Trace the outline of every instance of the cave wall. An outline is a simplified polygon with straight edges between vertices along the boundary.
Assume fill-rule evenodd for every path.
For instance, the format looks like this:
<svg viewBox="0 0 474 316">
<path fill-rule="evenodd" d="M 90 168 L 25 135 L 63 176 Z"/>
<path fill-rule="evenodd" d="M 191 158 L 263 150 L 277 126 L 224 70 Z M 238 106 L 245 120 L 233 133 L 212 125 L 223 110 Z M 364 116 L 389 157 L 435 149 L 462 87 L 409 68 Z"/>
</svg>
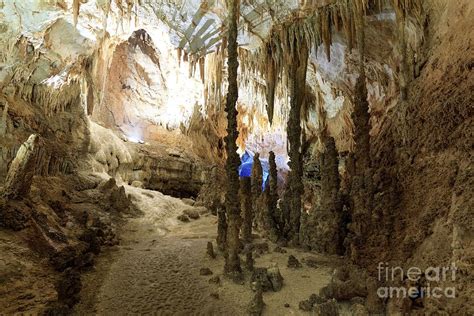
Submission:
<svg viewBox="0 0 474 316">
<path fill-rule="evenodd" d="M 380 133 L 372 138 L 372 162 L 374 169 L 375 190 L 371 237 L 360 249 L 367 256 L 359 262 L 373 268 L 377 261 L 391 261 L 407 266 L 417 266 L 423 269 L 429 266 L 448 266 L 453 263 L 459 268 L 456 283 L 460 290 L 457 298 L 448 302 L 431 298 L 424 300 L 427 310 L 443 310 L 453 314 L 464 312 L 470 313 L 467 304 L 470 290 L 468 285 L 472 280 L 473 270 L 472 259 L 474 254 L 472 228 L 472 212 L 474 201 L 471 190 L 472 186 L 473 104 L 473 92 L 474 76 L 472 70 L 472 38 L 468 32 L 461 31 L 473 28 L 473 20 L 466 17 L 473 13 L 474 5 L 469 1 L 454 1 L 447 3 L 429 1 L 430 26 L 427 33 L 430 48 L 425 51 L 427 61 L 409 87 L 408 101 L 400 103 L 390 111 Z M 381 243 L 381 236 L 386 236 L 389 244 Z"/>
</svg>

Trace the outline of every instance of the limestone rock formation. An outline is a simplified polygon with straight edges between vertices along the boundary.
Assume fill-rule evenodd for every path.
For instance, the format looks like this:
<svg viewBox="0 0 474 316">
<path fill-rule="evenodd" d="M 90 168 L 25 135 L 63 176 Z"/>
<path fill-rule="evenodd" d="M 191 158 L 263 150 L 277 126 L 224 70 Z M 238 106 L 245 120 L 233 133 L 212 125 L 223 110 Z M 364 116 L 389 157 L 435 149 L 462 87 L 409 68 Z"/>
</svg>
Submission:
<svg viewBox="0 0 474 316">
<path fill-rule="evenodd" d="M 239 177 L 237 171 L 240 161 L 237 151 L 237 138 L 239 133 L 237 129 L 237 112 L 236 105 L 238 97 L 237 72 L 238 67 L 237 44 L 237 21 L 239 13 L 239 9 L 237 0 L 233 0 L 229 2 L 228 24 L 229 22 L 228 55 L 228 79 L 229 85 L 226 103 L 226 108 L 228 124 L 227 129 L 226 144 L 227 162 L 226 160 L 227 182 L 228 180 L 226 195 L 227 233 L 226 243 L 227 241 L 225 271 L 235 279 L 240 278 L 241 271 L 239 254 L 240 244 L 239 236 L 240 226 L 240 205 L 238 197 L 239 183 Z"/>
<path fill-rule="evenodd" d="M 262 315 L 262 314 L 265 304 L 263 301 L 263 292 L 262 287 L 258 281 L 257 280 L 255 287 L 256 288 L 254 296 L 249 304 L 248 308 L 247 309 L 248 314 L 252 316 L 258 316 Z"/>
<path fill-rule="evenodd" d="M 306 224 L 307 237 L 310 241 L 308 246 L 313 249 L 319 252 L 324 252 L 332 254 L 344 254 L 343 242 L 345 237 L 344 233 L 346 229 L 343 225 L 343 221 L 342 206 L 340 194 L 340 184 L 338 164 L 338 154 L 336 150 L 334 139 L 329 136 L 323 136 L 325 148 L 320 157 L 321 183 L 320 181 L 321 186 L 319 202 L 311 211 L 310 218 Z"/>
<path fill-rule="evenodd" d="M 4 198 L 11 199 L 17 199 L 26 197 L 30 190 L 32 179 L 36 171 L 37 156 L 38 154 L 40 143 L 39 135 L 33 134 L 28 139 L 19 149 L 15 158 L 11 163 L 9 171 L 5 180 L 5 183 L 2 194 Z"/>
</svg>

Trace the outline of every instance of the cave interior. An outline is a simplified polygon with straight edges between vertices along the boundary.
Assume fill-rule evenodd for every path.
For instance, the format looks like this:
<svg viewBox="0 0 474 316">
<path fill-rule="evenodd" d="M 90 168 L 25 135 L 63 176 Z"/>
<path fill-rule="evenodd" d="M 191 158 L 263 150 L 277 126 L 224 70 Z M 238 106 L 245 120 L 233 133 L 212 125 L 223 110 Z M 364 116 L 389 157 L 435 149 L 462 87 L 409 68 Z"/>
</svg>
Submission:
<svg viewBox="0 0 474 316">
<path fill-rule="evenodd" d="M 70 315 L 474 315 L 474 73 L 474 0 L 4 0 L 0 2 L 0 314 Z"/>
</svg>

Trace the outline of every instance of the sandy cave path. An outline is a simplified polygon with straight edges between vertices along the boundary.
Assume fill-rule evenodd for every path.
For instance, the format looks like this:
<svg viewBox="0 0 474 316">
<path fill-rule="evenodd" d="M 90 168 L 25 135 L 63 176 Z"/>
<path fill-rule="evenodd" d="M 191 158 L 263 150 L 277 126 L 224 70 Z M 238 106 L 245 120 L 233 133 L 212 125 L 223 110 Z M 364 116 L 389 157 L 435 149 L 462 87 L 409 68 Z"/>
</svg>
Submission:
<svg viewBox="0 0 474 316">
<path fill-rule="evenodd" d="M 212 288 L 207 277 L 200 276 L 199 272 L 206 260 L 206 242 L 215 236 L 208 235 L 206 231 L 210 233 L 213 225 L 213 219 L 209 216 L 200 220 L 204 226 L 197 237 L 192 231 L 173 232 L 179 225 L 176 216 L 181 214 L 182 210 L 189 207 L 180 200 L 162 194 L 157 192 L 127 187 L 127 193 L 132 195 L 135 203 L 144 213 L 142 217 L 130 219 L 121 232 L 121 242 L 119 246 L 100 257 L 94 270 L 84 275 L 83 280 L 82 300 L 75 308 L 75 315 L 94 314 L 106 315 L 145 314 L 150 313 L 164 315 L 207 315 L 211 314 L 230 315 L 236 313 L 223 301 L 211 297 Z"/>
<path fill-rule="evenodd" d="M 131 218 L 120 232 L 121 240 L 120 245 L 105 251 L 99 257 L 93 270 L 84 274 L 82 280 L 81 302 L 74 309 L 75 315 L 214 315 L 246 315 L 246 308 L 253 295 L 248 282 L 244 285 L 237 285 L 222 276 L 224 261 L 220 254 L 217 259 L 210 259 L 206 254 L 206 242 L 216 240 L 216 217 L 208 213 L 189 223 L 181 223 L 176 218 L 188 206 L 180 200 L 157 192 L 125 186 L 127 193 L 131 195 L 134 202 L 144 213 L 138 218 Z M 316 293 L 329 282 L 335 263 L 333 259 L 319 254 L 309 253 L 296 249 L 287 249 L 288 253 L 269 252 L 255 259 L 255 266 L 266 267 L 277 264 L 284 278 L 284 286 L 280 292 L 268 292 L 264 294 L 265 309 L 263 315 L 309 315 L 298 308 L 299 302 Z M 290 269 L 286 265 L 290 253 L 300 259 L 310 255 L 320 261 L 320 266 L 316 269 L 305 266 L 299 269 Z M 220 285 L 210 284 L 209 280 L 212 276 L 200 276 L 200 268 L 210 268 L 214 275 L 219 275 L 221 280 Z"/>
</svg>

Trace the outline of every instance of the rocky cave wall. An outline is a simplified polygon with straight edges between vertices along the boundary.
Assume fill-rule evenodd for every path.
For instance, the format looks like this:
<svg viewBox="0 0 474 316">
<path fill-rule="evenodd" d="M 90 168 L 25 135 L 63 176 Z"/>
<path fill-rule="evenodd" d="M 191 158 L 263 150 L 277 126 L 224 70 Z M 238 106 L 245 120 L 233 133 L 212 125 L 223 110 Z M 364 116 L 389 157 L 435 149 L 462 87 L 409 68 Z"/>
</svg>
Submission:
<svg viewBox="0 0 474 316">
<path fill-rule="evenodd" d="M 473 4 L 468 1 L 455 1 L 447 3 L 433 1 L 428 3 L 430 23 L 426 32 L 427 47 L 424 53 L 425 62 L 414 75 L 414 80 L 410 83 L 407 101 L 401 102 L 390 111 L 380 133 L 372 138 L 372 163 L 374 167 L 374 206 L 371 218 L 371 235 L 360 249 L 363 253 L 360 262 L 372 268 L 377 261 L 395 262 L 407 266 L 418 266 L 423 269 L 429 266 L 449 266 L 452 262 L 459 268 L 456 283 L 460 290 L 472 281 L 473 266 L 470 261 L 474 253 L 472 245 L 472 211 L 474 202 L 471 190 L 472 184 L 472 143 L 473 96 L 472 91 L 474 80 L 472 69 L 472 37 L 460 30 L 473 28 L 472 19 L 464 18 L 473 13 Z M 456 299 L 448 302 L 432 298 L 426 299 L 424 303 L 427 310 L 445 310 L 449 313 L 465 312 L 470 290 L 463 288 Z"/>
<path fill-rule="evenodd" d="M 424 1 L 423 6 L 424 16 L 421 25 L 409 20 L 405 26 L 405 40 L 408 40 L 406 56 L 400 54 L 400 39 L 395 20 L 370 17 L 366 20 L 366 54 L 365 64 L 370 120 L 370 155 L 365 177 L 371 177 L 372 187 L 366 192 L 351 189 L 349 199 L 360 193 L 371 198 L 368 207 L 349 211 L 352 216 L 356 210 L 359 217 L 349 219 L 346 254 L 354 263 L 365 268 L 368 273 L 376 276 L 378 263 L 385 262 L 391 266 L 418 267 L 422 269 L 454 265 L 458 268 L 455 281 L 432 282 L 430 286 L 456 286 L 458 296 L 454 299 L 428 297 L 419 302 L 389 300 L 388 312 L 409 312 L 413 304 L 425 312 L 445 311 L 451 314 L 463 313 L 469 310 L 469 298 L 472 288 L 468 285 L 472 280 L 473 270 L 472 223 L 473 195 L 468 188 L 472 187 L 472 94 L 473 83 L 472 64 L 472 35 L 460 31 L 472 28 L 472 19 L 465 18 L 474 11 L 470 1 Z M 346 159 L 346 150 L 358 145 L 352 142 L 351 123 L 333 125 L 331 121 L 347 111 L 351 112 L 357 91 L 351 74 L 357 71 L 357 56 L 344 53 L 346 79 L 329 81 L 332 89 L 338 90 L 349 101 L 335 117 L 323 107 L 320 118 L 332 117 L 330 121 L 318 121 L 334 136 L 340 156 L 345 160 L 341 174 L 343 180 L 354 171 L 350 159 Z M 315 157 L 309 159 L 317 162 L 322 155 L 321 169 L 324 164 L 324 154 L 318 154 L 321 141 L 310 140 L 309 148 L 314 148 Z M 331 68 L 318 63 L 326 80 L 332 74 L 323 72 Z M 317 188 L 316 193 L 323 199 L 324 188 Z M 329 219 L 325 225 L 321 232 L 332 228 Z M 358 230 L 361 238 L 356 241 L 352 238 Z M 325 201 L 315 201 L 315 205 L 324 205 Z M 324 85 L 318 94 L 324 97 Z M 426 279 L 417 286 L 427 286 Z M 349 129 L 349 133 L 343 132 L 342 125 Z M 391 285 L 405 284 L 395 280 Z M 405 72 L 400 66 L 407 62 Z M 357 207 L 346 201 L 348 207 Z M 361 224 L 365 228 L 360 232 Z M 394 56 L 389 59 L 383 56 Z"/>
</svg>

